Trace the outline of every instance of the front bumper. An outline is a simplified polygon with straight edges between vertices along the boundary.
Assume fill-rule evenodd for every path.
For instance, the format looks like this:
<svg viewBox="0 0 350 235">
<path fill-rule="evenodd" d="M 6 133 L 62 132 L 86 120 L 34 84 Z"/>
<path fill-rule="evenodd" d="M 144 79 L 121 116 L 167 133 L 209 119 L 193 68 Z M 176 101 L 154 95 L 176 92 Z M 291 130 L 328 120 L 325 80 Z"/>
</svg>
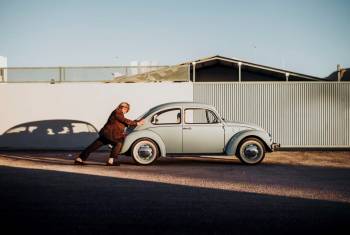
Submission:
<svg viewBox="0 0 350 235">
<path fill-rule="evenodd" d="M 272 143 L 271 146 L 271 150 L 274 151 L 275 151 L 280 148 L 280 144 L 276 143 Z"/>
</svg>

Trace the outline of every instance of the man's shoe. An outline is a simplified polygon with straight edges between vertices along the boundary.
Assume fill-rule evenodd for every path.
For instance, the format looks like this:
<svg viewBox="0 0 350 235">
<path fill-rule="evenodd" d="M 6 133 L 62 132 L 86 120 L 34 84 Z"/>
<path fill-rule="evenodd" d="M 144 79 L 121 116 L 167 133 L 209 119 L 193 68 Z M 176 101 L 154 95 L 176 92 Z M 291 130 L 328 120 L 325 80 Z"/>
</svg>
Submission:
<svg viewBox="0 0 350 235">
<path fill-rule="evenodd" d="M 75 160 L 74 163 L 74 165 L 84 165 L 86 164 L 82 161 L 79 161 Z"/>
<path fill-rule="evenodd" d="M 120 166 L 120 163 L 116 161 L 112 162 L 114 163 L 107 162 L 106 165 L 107 166 Z"/>
</svg>

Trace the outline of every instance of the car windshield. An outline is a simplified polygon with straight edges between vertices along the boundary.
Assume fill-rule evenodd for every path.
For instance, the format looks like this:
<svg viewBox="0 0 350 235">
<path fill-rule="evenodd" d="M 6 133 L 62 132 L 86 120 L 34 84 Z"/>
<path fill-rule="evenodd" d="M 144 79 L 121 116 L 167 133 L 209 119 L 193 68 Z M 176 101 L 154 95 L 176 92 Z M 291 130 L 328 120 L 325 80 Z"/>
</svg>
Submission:
<svg viewBox="0 0 350 235">
<path fill-rule="evenodd" d="M 152 113 L 153 113 L 155 108 L 152 108 L 148 110 L 137 118 L 137 120 L 140 120 L 145 118 L 151 114 Z"/>
</svg>

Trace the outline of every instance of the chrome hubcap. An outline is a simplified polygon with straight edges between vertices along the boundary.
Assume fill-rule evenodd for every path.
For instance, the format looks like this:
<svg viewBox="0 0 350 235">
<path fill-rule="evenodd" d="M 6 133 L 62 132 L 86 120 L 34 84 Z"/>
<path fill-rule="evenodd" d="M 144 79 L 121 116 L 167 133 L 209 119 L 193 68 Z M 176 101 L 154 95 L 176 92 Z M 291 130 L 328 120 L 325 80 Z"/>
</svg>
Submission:
<svg viewBox="0 0 350 235">
<path fill-rule="evenodd" d="M 244 155 L 248 157 L 249 158 L 255 158 L 259 155 L 259 151 L 258 146 L 251 144 L 252 145 L 248 145 L 244 150 Z"/>
<path fill-rule="evenodd" d="M 141 146 L 140 146 L 138 150 L 138 154 L 141 158 L 146 159 L 148 159 L 152 157 L 153 153 L 153 149 L 149 145 L 145 144 Z"/>
</svg>

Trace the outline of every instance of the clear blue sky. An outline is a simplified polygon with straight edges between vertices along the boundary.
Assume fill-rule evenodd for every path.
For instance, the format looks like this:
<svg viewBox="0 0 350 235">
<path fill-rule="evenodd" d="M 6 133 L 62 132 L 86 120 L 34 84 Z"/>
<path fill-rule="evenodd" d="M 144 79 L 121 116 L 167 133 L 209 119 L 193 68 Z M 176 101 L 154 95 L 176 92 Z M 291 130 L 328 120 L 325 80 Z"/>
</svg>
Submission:
<svg viewBox="0 0 350 235">
<path fill-rule="evenodd" d="M 293 0 L 288 1 L 278 0 L 235 1 L 231 0 L 202 1 L 163 1 L 149 0 L 145 1 L 67 0 L 56 1 L 52 0 L 0 0 L 0 55 L 8 57 L 8 66 L 49 66 L 72 65 L 126 65 L 135 60 L 150 60 L 157 61 L 161 64 L 173 64 L 218 54 L 229 57 L 234 57 L 257 63 L 318 76 L 326 76 L 336 69 L 337 62 L 345 67 L 350 67 L 350 0 Z"/>
</svg>

